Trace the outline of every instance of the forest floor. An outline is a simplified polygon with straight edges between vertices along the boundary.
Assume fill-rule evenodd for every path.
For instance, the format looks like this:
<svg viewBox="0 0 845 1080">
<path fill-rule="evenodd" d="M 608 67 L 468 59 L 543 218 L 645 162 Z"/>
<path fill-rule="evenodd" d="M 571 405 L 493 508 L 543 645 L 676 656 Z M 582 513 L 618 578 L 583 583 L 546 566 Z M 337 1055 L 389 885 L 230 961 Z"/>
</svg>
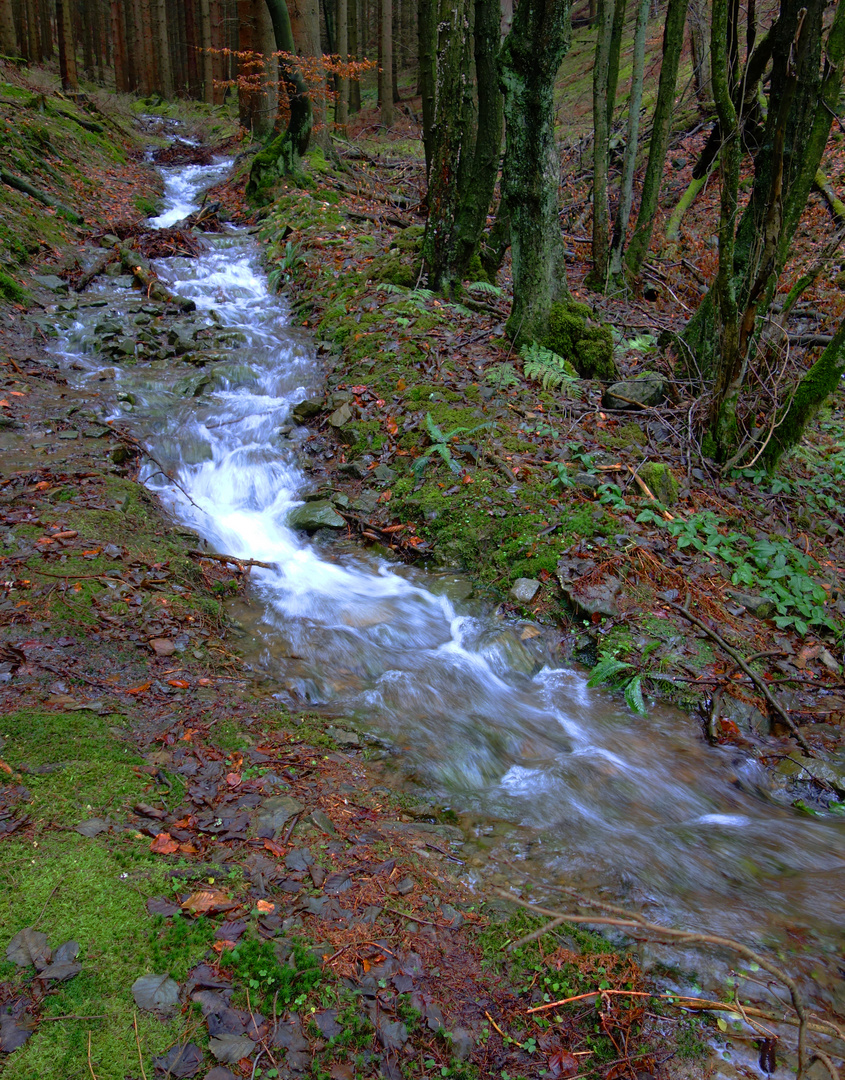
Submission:
<svg viewBox="0 0 845 1080">
<path fill-rule="evenodd" d="M 0 651 L 0 926 L 0 1074 L 10 1077 L 282 1076 L 363 1077 L 623 1077 L 751 1074 L 741 1052 L 730 1063 L 708 1049 L 721 1032 L 653 998 L 605 994 L 532 1015 L 537 1004 L 596 991 L 655 991 L 632 955 L 591 934 L 558 929 L 507 954 L 502 948 L 540 924 L 511 905 L 467 888 L 460 830 L 433 806 L 396 794 L 353 733 L 280 707 L 271 684 L 244 665 L 223 600 L 250 587 L 240 567 L 204 557 L 196 536 L 173 525 L 137 480 L 138 448 L 57 370 L 44 350 L 61 297 L 99 234 L 138 222 L 155 208 L 157 183 L 127 101 L 69 102 L 43 81 L 9 70 L 0 89 L 1 162 L 86 218 L 84 227 L 4 189 L 0 429 Z M 667 290 L 691 300 L 673 277 L 655 301 L 592 302 L 618 328 L 621 373 L 658 369 L 675 389 L 666 405 L 635 414 L 604 408 L 598 385 L 550 391 L 529 379 L 503 337 L 508 278 L 453 303 L 412 288 L 420 233 L 421 166 L 411 125 L 386 137 L 362 126 L 339 166 L 313 154 L 307 178 L 259 214 L 269 265 L 325 358 L 328 394 L 315 404 L 309 448 L 314 493 L 332 500 L 361 539 L 407 559 L 468 570 L 478 592 L 502 609 L 559 629 L 562 656 L 617 660 L 631 700 L 661 689 L 689 707 L 705 706 L 703 728 L 782 768 L 784 790 L 806 813 L 835 811 L 840 800 L 841 646 L 823 627 L 775 626 L 732 597 L 724 571 L 756 541 L 798 545 L 783 557 L 793 573 L 829 585 L 824 615 L 842 622 L 842 400 L 773 485 L 747 475 L 723 479 L 685 444 L 690 402 L 668 362 L 642 337 L 682 318 Z M 798 750 L 754 686 L 743 681 L 718 640 L 729 642 L 777 694 L 817 757 Z M 633 478 L 644 458 L 667 466 L 678 481 L 677 500 L 637 522 L 654 505 Z M 256 220 L 242 200 L 243 174 L 215 192 L 235 220 Z M 194 110 L 192 132 L 211 146 L 231 137 L 225 123 Z M 584 250 L 573 240 L 571 285 L 578 296 Z M 540 583 L 533 599 L 518 601 L 510 591 L 520 578 Z M 588 612 L 586 590 L 616 610 Z"/>
</svg>

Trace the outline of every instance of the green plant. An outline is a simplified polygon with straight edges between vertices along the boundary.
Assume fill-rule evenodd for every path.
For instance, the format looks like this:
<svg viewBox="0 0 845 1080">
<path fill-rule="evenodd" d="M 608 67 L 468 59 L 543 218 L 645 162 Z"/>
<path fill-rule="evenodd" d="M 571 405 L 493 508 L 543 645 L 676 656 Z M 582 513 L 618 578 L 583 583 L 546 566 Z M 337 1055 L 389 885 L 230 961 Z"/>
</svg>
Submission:
<svg viewBox="0 0 845 1080">
<path fill-rule="evenodd" d="M 621 490 L 617 484 L 613 483 L 601 484 L 597 491 L 597 498 L 600 503 L 609 507 L 619 513 L 625 513 L 630 509 L 622 494 Z"/>
<path fill-rule="evenodd" d="M 224 951 L 221 957 L 221 966 L 232 966 L 237 980 L 249 991 L 253 1005 L 268 1013 L 272 1010 L 274 1001 L 281 1005 L 288 1005 L 294 1002 L 303 1003 L 308 992 L 320 982 L 322 975 L 319 964 L 313 953 L 296 940 L 289 941 L 290 951 L 286 963 L 280 963 L 273 942 L 248 939 L 237 945 L 235 949 Z"/>
<path fill-rule="evenodd" d="M 471 428 L 463 427 L 458 427 L 447 433 L 443 432 L 435 423 L 430 413 L 427 413 L 425 424 L 433 445 L 426 454 L 416 459 L 412 467 L 415 475 L 421 477 L 434 454 L 438 454 L 453 473 L 459 474 L 462 470 L 452 457 L 452 449 L 468 453 L 477 459 L 478 453 L 477 448 L 469 444 L 456 442 L 460 435 L 470 435 L 478 431 L 491 427 L 492 423 L 486 422 Z"/>
<path fill-rule="evenodd" d="M 533 342 L 522 347 L 520 354 L 523 360 L 523 369 L 525 377 L 534 381 L 540 382 L 544 390 L 562 389 L 565 395 L 579 400 L 583 395 L 581 384 L 573 367 L 566 359 L 549 349 Z"/>
<path fill-rule="evenodd" d="M 613 656 L 606 655 L 602 657 L 592 670 L 587 685 L 592 688 L 607 683 L 623 691 L 626 702 L 632 710 L 641 715 L 647 714 L 643 693 L 643 678 L 670 683 L 673 681 L 658 671 L 653 670 L 630 674 L 620 678 L 622 672 L 633 671 L 633 665 L 622 661 Z"/>
<path fill-rule="evenodd" d="M 295 277 L 304 260 L 300 244 L 287 240 L 284 249 L 281 253 L 271 249 L 271 257 L 276 264 L 267 277 L 269 288 L 273 291 L 278 291 L 282 283 L 290 283 Z"/>
<path fill-rule="evenodd" d="M 509 387 L 519 385 L 519 380 L 512 363 L 501 363 L 490 366 L 485 373 L 484 378 L 487 383 L 499 389 L 505 389 Z"/>
</svg>

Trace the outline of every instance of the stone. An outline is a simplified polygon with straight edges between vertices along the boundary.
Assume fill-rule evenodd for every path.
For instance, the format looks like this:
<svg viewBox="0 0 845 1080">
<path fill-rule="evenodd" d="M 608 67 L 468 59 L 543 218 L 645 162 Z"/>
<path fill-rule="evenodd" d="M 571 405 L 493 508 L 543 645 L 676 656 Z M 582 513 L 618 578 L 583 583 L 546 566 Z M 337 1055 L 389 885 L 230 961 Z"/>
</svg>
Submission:
<svg viewBox="0 0 845 1080">
<path fill-rule="evenodd" d="M 320 399 L 305 399 L 294 406 L 292 412 L 294 419 L 300 423 L 304 423 L 308 420 L 318 415 L 324 409 L 324 402 Z"/>
<path fill-rule="evenodd" d="M 270 837 L 292 817 L 302 811 L 302 805 L 290 796 L 282 795 L 276 795 L 263 800 L 258 809 L 255 820 L 255 826 L 260 835 Z"/>
<path fill-rule="evenodd" d="M 394 480 L 396 476 L 396 472 L 388 466 L 380 463 L 373 472 L 374 479 L 384 482 L 390 482 Z"/>
<path fill-rule="evenodd" d="M 537 579 L 518 578 L 514 583 L 510 590 L 509 595 L 515 602 L 523 604 L 531 603 L 539 590 L 541 584 Z"/>
<path fill-rule="evenodd" d="M 326 734 L 336 743 L 342 747 L 358 747 L 360 744 L 360 740 L 357 734 L 331 726 L 326 729 Z"/>
<path fill-rule="evenodd" d="M 309 816 L 308 820 L 319 829 L 331 836 L 337 836 L 337 831 L 328 816 L 321 809 L 315 809 Z"/>
<path fill-rule="evenodd" d="M 767 598 L 758 596 L 751 594 L 731 591 L 730 595 L 737 603 L 741 605 L 751 614 L 761 619 L 767 619 L 774 615 L 776 608 L 774 602 Z"/>
<path fill-rule="evenodd" d="M 352 420 L 353 416 L 353 412 L 352 408 L 348 403 L 344 403 L 331 414 L 329 418 L 329 424 L 336 429 L 342 428 Z"/>
<path fill-rule="evenodd" d="M 322 528 L 343 529 L 347 526 L 344 518 L 337 514 L 330 501 L 324 499 L 307 503 L 290 511 L 288 515 L 287 523 L 290 528 L 302 530 L 310 533 Z"/>
<path fill-rule="evenodd" d="M 454 1057 L 460 1061 L 465 1061 L 469 1059 L 473 1051 L 475 1043 L 473 1036 L 467 1029 L 459 1027 L 453 1030 L 449 1036 L 452 1046 L 452 1052 Z"/>
<path fill-rule="evenodd" d="M 652 493 L 660 502 L 666 506 L 674 505 L 678 500 L 679 494 L 679 484 L 673 473 L 665 463 L 659 462 L 645 462 L 638 468 L 638 475 L 649 488 Z"/>
<path fill-rule="evenodd" d="M 602 405 L 606 408 L 627 410 L 637 408 L 631 402 L 635 402 L 642 406 L 658 406 L 665 398 L 665 385 L 663 379 L 658 373 L 646 372 L 632 379 L 619 381 L 608 386 L 602 397 Z"/>
<path fill-rule="evenodd" d="M 578 611 L 589 616 L 595 614 L 613 617 L 619 614 L 617 597 L 622 587 L 621 580 L 610 574 L 596 582 L 582 582 L 582 578 L 595 568 L 593 560 L 570 556 L 564 556 L 557 564 L 557 576 L 563 592 Z"/>
<path fill-rule="evenodd" d="M 69 287 L 68 283 L 56 275 L 47 274 L 45 275 L 34 275 L 32 279 L 49 291 L 56 293 L 69 293 Z"/>
<path fill-rule="evenodd" d="M 845 767 L 832 761 L 824 761 L 794 752 L 780 762 L 775 771 L 780 775 L 785 776 L 798 780 L 814 780 L 822 785 L 834 788 L 840 795 L 845 793 Z"/>
</svg>

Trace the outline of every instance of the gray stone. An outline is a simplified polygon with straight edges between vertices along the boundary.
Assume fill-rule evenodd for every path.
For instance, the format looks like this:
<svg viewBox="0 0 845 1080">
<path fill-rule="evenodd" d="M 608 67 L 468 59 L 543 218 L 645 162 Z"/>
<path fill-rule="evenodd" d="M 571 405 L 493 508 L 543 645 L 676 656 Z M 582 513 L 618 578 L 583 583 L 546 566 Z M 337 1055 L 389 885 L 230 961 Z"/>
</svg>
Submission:
<svg viewBox="0 0 845 1080">
<path fill-rule="evenodd" d="M 357 479 L 363 479 L 367 474 L 367 468 L 359 462 L 348 462 L 339 466 L 338 471 L 341 474 L 349 475 Z"/>
<path fill-rule="evenodd" d="M 819 783 L 833 788 L 840 794 L 845 793 L 845 767 L 833 761 L 825 761 L 805 756 L 796 752 L 781 760 L 776 769 L 778 774 L 800 781 L 814 780 Z"/>
<path fill-rule="evenodd" d="M 602 486 L 602 481 L 600 477 L 594 474 L 585 472 L 579 472 L 574 475 L 573 480 L 575 486 L 584 490 L 596 491 Z"/>
<path fill-rule="evenodd" d="M 113 234 L 105 234 L 100 240 L 100 246 L 103 248 L 112 248 L 120 243 L 119 237 Z"/>
<path fill-rule="evenodd" d="M 442 919 L 451 925 L 453 929 L 457 930 L 461 928 L 465 922 L 465 918 L 463 914 L 450 904 L 446 903 L 441 905 L 440 912 Z"/>
<path fill-rule="evenodd" d="M 735 601 L 740 604 L 750 613 L 761 619 L 767 619 L 774 615 L 776 608 L 774 602 L 767 598 L 758 596 L 752 594 L 737 592 L 730 592 L 730 594 Z"/>
<path fill-rule="evenodd" d="M 331 821 L 322 810 L 316 808 L 309 816 L 308 820 L 322 831 L 331 836 L 338 836 L 337 831 Z"/>
<path fill-rule="evenodd" d="M 342 428 L 352 420 L 353 416 L 353 412 L 352 408 L 348 403 L 344 403 L 331 414 L 329 418 L 329 424 L 333 427 L 338 429 Z"/>
<path fill-rule="evenodd" d="M 450 1038 L 453 1056 L 460 1061 L 465 1061 L 469 1059 L 473 1051 L 475 1043 L 472 1035 L 467 1029 L 458 1027 L 453 1030 L 450 1034 Z"/>
<path fill-rule="evenodd" d="M 177 324 L 171 328 L 168 334 L 168 343 L 175 348 L 177 355 L 190 351 L 194 346 L 197 331 L 195 327 L 183 324 Z"/>
<path fill-rule="evenodd" d="M 432 594 L 445 596 L 454 603 L 469 599 L 474 591 L 473 583 L 464 575 L 445 573 L 431 576 L 428 583 L 429 590 Z"/>
<path fill-rule="evenodd" d="M 285 824 L 291 817 L 301 812 L 303 808 L 301 804 L 291 797 L 283 795 L 277 795 L 263 800 L 257 811 L 255 821 L 256 828 L 259 832 L 271 835 Z"/>
<path fill-rule="evenodd" d="M 344 518 L 337 514 L 329 500 L 318 500 L 318 501 L 306 503 L 292 510 L 288 515 L 287 523 L 290 528 L 303 530 L 310 533 L 322 528 L 341 529 L 347 527 Z"/>
<path fill-rule="evenodd" d="M 342 747 L 358 747 L 360 744 L 360 740 L 357 734 L 350 732 L 331 726 L 326 729 L 326 734 L 337 744 Z"/>
<path fill-rule="evenodd" d="M 509 595 L 515 602 L 525 604 L 531 603 L 540 588 L 541 584 L 537 579 L 518 578 L 514 583 L 510 590 Z"/>
<path fill-rule="evenodd" d="M 613 617 L 619 614 L 617 597 L 622 587 L 622 581 L 611 574 L 595 582 L 582 580 L 595 566 L 593 560 L 570 556 L 565 556 L 558 562 L 557 575 L 563 592 L 578 611 L 588 615 L 598 614 Z"/>
<path fill-rule="evenodd" d="M 395 471 L 388 466 L 380 463 L 373 472 L 374 479 L 384 482 L 390 482 L 394 480 L 396 476 Z"/>
<path fill-rule="evenodd" d="M 379 493 L 371 489 L 365 489 L 360 494 L 352 503 L 353 509 L 365 515 L 373 513 L 378 505 L 379 497 Z"/>
<path fill-rule="evenodd" d="M 479 653 L 486 658 L 495 671 L 502 674 L 514 671 L 530 676 L 535 675 L 543 665 L 526 647 L 514 631 L 508 628 L 502 628 L 482 635 L 476 644 Z"/>
<path fill-rule="evenodd" d="M 665 386 L 662 377 L 657 373 L 652 372 L 643 374 L 633 379 L 616 382 L 607 387 L 602 398 L 602 404 L 605 408 L 616 409 L 628 409 L 637 408 L 631 402 L 644 406 L 655 406 L 660 404 L 665 396 Z"/>
<path fill-rule="evenodd" d="M 69 293 L 69 287 L 68 283 L 56 275 L 47 274 L 45 275 L 34 275 L 33 279 L 44 288 L 55 293 Z"/>
<path fill-rule="evenodd" d="M 292 412 L 293 418 L 300 423 L 304 423 L 308 420 L 318 415 L 324 409 L 324 403 L 322 399 L 307 399 L 294 406 Z"/>
</svg>

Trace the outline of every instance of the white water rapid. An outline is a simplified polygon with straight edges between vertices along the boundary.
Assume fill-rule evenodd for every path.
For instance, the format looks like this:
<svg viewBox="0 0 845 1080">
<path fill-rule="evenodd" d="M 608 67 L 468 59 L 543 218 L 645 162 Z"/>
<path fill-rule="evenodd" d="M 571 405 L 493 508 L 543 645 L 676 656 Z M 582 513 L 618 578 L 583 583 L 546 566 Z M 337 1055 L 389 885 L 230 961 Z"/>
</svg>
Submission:
<svg viewBox="0 0 845 1080">
<path fill-rule="evenodd" d="M 173 291 L 193 299 L 205 320 L 235 334 L 225 360 L 197 371 L 179 362 L 127 365 L 117 372 L 117 390 L 134 405 L 113 405 L 179 486 L 152 465 L 144 477 L 181 520 L 198 530 L 218 552 L 274 563 L 278 569 L 253 571 L 253 594 L 264 643 L 258 663 L 301 703 L 328 703 L 387 740 L 416 781 L 458 810 L 518 824 L 503 846 L 538 881 L 602 885 L 614 896 L 653 906 L 658 916 L 754 939 L 784 940 L 796 932 L 828 951 L 840 941 L 844 909 L 845 822 L 802 817 L 771 794 L 764 772 L 741 751 L 707 748 L 690 717 L 657 707 L 646 719 L 634 716 L 616 696 L 587 689 L 583 675 L 567 669 L 524 670 L 531 642 L 522 640 L 523 623 L 515 627 L 437 594 L 438 579 L 375 559 L 342 544 L 317 547 L 286 526 L 286 517 L 309 487 L 297 464 L 297 431 L 290 432 L 292 406 L 319 386 L 319 372 L 310 341 L 290 328 L 282 301 L 269 293 L 256 245 L 245 231 L 207 237 L 209 251 L 197 259 L 172 259 L 155 265 Z M 228 167 L 165 169 L 167 209 L 153 224 L 171 224 L 197 206 L 200 191 Z M 83 324 L 62 350 L 94 373 L 99 363 L 81 347 Z M 109 296 L 108 280 L 95 287 Z"/>
</svg>

